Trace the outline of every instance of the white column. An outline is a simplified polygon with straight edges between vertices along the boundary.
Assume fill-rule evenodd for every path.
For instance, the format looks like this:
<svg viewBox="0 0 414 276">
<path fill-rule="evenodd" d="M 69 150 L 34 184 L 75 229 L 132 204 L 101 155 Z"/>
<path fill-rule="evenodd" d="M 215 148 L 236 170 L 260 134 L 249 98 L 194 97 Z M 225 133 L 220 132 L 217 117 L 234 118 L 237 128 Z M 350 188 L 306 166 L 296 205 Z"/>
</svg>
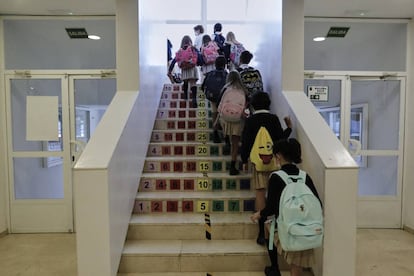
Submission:
<svg viewBox="0 0 414 276">
<path fill-rule="evenodd" d="M 304 77 L 303 73 L 304 69 L 304 0 L 283 0 L 282 30 L 282 91 L 303 91 L 303 85 Z"/>
<path fill-rule="evenodd" d="M 117 72 L 117 91 L 138 91 L 139 87 L 139 37 L 138 0 L 116 0 L 116 50 Z"/>
</svg>

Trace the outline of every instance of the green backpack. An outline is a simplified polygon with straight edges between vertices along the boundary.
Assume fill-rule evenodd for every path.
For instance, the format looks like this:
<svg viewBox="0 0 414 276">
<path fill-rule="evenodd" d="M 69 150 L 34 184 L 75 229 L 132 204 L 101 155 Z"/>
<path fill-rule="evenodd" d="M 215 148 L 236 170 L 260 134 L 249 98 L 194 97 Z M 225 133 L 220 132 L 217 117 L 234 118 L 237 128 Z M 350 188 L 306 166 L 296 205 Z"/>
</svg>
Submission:
<svg viewBox="0 0 414 276">
<path fill-rule="evenodd" d="M 321 205 L 319 200 L 305 183 L 306 179 L 306 173 L 300 169 L 299 175 L 289 175 L 285 172 L 279 169 L 271 174 L 278 174 L 286 184 L 281 196 L 279 204 L 279 215 L 277 219 L 277 227 L 279 239 L 282 247 L 284 251 L 300 251 L 320 247 L 322 246 L 324 229 L 323 224 L 323 214 Z M 273 243 L 275 224 L 275 220 L 273 219 L 270 231 L 271 235 L 269 239 L 269 249 L 273 249 Z"/>
</svg>

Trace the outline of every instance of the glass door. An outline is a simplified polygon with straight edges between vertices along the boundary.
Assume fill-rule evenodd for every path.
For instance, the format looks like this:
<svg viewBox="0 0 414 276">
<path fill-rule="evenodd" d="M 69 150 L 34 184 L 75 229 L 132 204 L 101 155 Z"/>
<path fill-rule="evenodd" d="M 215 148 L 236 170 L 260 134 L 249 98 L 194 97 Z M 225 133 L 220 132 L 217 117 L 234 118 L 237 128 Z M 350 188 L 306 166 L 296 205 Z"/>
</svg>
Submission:
<svg viewBox="0 0 414 276">
<path fill-rule="evenodd" d="M 43 74 L 27 74 L 17 75 L 13 73 L 6 75 L 6 109 L 7 115 L 9 176 L 10 212 L 9 224 L 11 233 L 60 232 L 74 232 L 72 189 L 72 167 L 90 138 L 116 92 L 116 80 L 114 74 L 99 74 L 71 75 L 60 73 L 47 75 Z"/>
<path fill-rule="evenodd" d="M 403 160 L 404 114 L 405 78 L 379 78 L 351 77 L 350 82 L 350 100 L 351 106 L 359 107 L 355 112 L 350 114 L 351 119 L 350 134 L 351 138 L 359 139 L 363 141 L 359 152 L 356 156 L 360 162 L 358 196 L 358 227 L 400 228 L 402 212 L 402 176 Z M 357 132 L 361 132 L 362 136 L 351 136 Z"/>
<path fill-rule="evenodd" d="M 113 98 L 116 92 L 116 80 L 114 74 L 106 74 L 105 76 L 99 75 L 73 75 L 69 77 L 69 87 L 70 95 L 71 109 L 71 133 L 72 155 L 72 162 L 75 163 L 80 155 L 83 149 L 89 140 Z"/>
<path fill-rule="evenodd" d="M 332 130 L 350 152 L 359 166 L 358 207 L 357 223 L 359 227 L 376 227 L 399 228 L 401 224 L 401 206 L 402 166 L 403 158 L 402 141 L 404 134 L 403 118 L 404 110 L 403 102 L 405 90 L 405 79 L 396 77 L 392 79 L 377 77 L 321 76 L 305 80 L 305 92 L 313 103 Z"/>
<path fill-rule="evenodd" d="M 71 167 L 64 164 L 70 164 L 69 129 L 69 102 L 66 81 L 63 76 L 32 76 L 6 75 L 6 101 L 8 140 L 9 185 L 10 201 L 10 232 L 15 233 L 40 232 L 73 232 L 72 190 L 71 181 Z"/>
</svg>

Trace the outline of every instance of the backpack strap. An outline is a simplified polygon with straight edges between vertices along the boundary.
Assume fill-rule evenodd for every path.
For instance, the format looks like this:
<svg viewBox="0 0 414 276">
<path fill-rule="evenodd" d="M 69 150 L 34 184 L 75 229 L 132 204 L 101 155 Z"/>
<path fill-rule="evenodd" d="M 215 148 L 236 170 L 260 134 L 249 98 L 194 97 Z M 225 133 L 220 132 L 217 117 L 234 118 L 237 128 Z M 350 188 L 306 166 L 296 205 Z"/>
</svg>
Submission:
<svg viewBox="0 0 414 276">
<path fill-rule="evenodd" d="M 296 180 L 302 178 L 305 183 L 306 180 L 306 172 L 302 171 L 304 170 L 299 170 L 299 174 L 297 175 L 288 175 L 285 171 L 281 170 L 279 170 L 272 173 L 273 174 L 277 174 L 286 184 L 287 185 L 293 182 L 296 182 Z"/>
</svg>

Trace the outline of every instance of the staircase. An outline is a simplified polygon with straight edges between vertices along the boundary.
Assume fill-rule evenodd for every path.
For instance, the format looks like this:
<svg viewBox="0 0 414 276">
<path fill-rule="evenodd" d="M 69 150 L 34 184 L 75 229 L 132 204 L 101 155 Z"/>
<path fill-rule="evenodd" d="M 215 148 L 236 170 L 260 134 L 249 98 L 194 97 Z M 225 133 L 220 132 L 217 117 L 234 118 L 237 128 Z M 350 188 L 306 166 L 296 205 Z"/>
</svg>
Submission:
<svg viewBox="0 0 414 276">
<path fill-rule="evenodd" d="M 250 216 L 254 210 L 255 193 L 250 180 L 251 175 L 242 173 L 236 176 L 229 176 L 230 156 L 223 155 L 223 144 L 213 144 L 211 114 L 208 103 L 202 92 L 198 92 L 198 108 L 193 108 L 190 100 L 182 99 L 182 90 L 181 85 L 166 84 L 163 91 L 138 192 L 119 269 L 119 275 L 171 275 L 240 275 L 264 275 L 263 270 L 269 263 L 266 248 L 255 243 L 258 227 L 250 221 Z"/>
</svg>

